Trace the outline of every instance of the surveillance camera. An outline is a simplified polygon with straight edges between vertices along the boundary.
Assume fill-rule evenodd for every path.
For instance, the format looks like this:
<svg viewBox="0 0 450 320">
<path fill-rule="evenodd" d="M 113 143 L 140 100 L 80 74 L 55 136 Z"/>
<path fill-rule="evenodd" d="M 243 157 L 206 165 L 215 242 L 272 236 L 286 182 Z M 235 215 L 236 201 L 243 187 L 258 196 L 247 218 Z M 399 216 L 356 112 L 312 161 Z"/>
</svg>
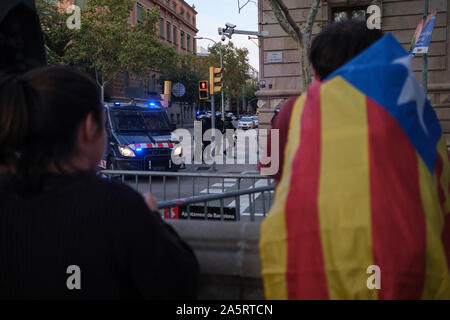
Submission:
<svg viewBox="0 0 450 320">
<path fill-rule="evenodd" d="M 224 35 L 222 35 L 221 38 L 222 41 L 226 41 L 224 40 L 226 39 Z"/>
<path fill-rule="evenodd" d="M 236 25 L 230 23 L 226 23 L 226 27 L 228 28 L 232 28 L 232 29 L 236 27 Z"/>
</svg>

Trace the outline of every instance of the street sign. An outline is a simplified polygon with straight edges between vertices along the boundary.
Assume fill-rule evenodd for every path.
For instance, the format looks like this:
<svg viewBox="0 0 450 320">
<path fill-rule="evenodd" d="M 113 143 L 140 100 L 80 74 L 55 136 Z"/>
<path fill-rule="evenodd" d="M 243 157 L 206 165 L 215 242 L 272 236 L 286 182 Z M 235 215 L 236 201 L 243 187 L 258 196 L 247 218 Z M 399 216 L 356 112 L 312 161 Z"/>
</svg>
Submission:
<svg viewBox="0 0 450 320">
<path fill-rule="evenodd" d="M 172 93 L 174 96 L 179 98 L 180 97 L 184 96 L 186 92 L 186 90 L 185 86 L 181 83 L 175 83 L 172 87 Z"/>
<path fill-rule="evenodd" d="M 412 42 L 411 47 L 410 55 L 421 54 L 428 53 L 429 46 L 431 41 L 433 31 L 437 16 L 437 10 L 434 10 L 427 18 L 425 25 L 423 27 L 423 19 L 420 21 L 415 33 L 415 35 Z"/>
<path fill-rule="evenodd" d="M 189 209 L 190 215 L 190 219 L 198 219 L 205 220 L 204 206 L 190 206 Z M 211 207 L 207 206 L 207 216 L 208 220 L 221 220 L 221 212 L 220 207 Z M 232 208 L 224 207 L 223 211 L 224 221 L 236 221 L 236 208 Z M 188 214 L 186 206 L 180 206 L 177 213 L 179 219 L 188 219 Z"/>
<path fill-rule="evenodd" d="M 279 63 L 283 62 L 283 53 L 281 52 L 271 52 L 267 53 L 267 62 L 270 63 Z"/>
<path fill-rule="evenodd" d="M 266 80 L 261 80 L 260 83 L 260 88 L 262 89 L 266 88 Z"/>
<path fill-rule="evenodd" d="M 165 219 L 178 220 L 179 218 L 179 208 L 177 207 L 173 207 L 169 209 L 167 208 L 164 209 L 164 217 Z"/>
</svg>

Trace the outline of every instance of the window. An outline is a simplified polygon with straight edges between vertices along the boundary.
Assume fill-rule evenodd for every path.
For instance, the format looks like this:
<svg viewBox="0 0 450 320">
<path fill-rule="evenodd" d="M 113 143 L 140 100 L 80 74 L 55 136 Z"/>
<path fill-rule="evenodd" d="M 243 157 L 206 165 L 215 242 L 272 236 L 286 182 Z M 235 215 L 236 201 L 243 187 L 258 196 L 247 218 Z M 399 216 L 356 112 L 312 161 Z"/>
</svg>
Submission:
<svg viewBox="0 0 450 320">
<path fill-rule="evenodd" d="M 137 21 L 138 23 L 142 23 L 143 21 L 142 13 L 143 9 L 143 6 L 141 4 L 137 3 L 136 5 L 137 11 Z"/>
<path fill-rule="evenodd" d="M 190 35 L 187 35 L 187 51 L 190 51 L 190 37 L 191 39 Z"/>
<path fill-rule="evenodd" d="M 170 6 L 170 0 L 166 0 L 166 4 L 169 8 Z"/>
<path fill-rule="evenodd" d="M 171 39 L 171 24 L 168 22 L 166 22 L 166 38 L 169 42 Z"/>
<path fill-rule="evenodd" d="M 176 12 L 177 6 L 178 5 L 174 2 L 173 1 L 173 6 L 172 6 L 174 11 Z"/>
<path fill-rule="evenodd" d="M 191 15 L 187 14 L 186 19 L 189 24 L 190 22 L 190 16 Z"/>
<path fill-rule="evenodd" d="M 366 21 L 366 8 L 364 7 L 334 7 L 336 8 L 332 8 L 332 17 L 333 21 L 331 22 L 337 22 L 346 20 L 351 19 L 353 19 L 361 21 Z"/>
<path fill-rule="evenodd" d="M 162 17 L 160 20 L 160 27 L 159 25 L 160 31 L 160 36 L 163 37 L 164 35 L 164 21 Z"/>
<path fill-rule="evenodd" d="M 180 40 L 181 48 L 185 48 L 185 34 L 182 30 L 180 33 Z"/>
<path fill-rule="evenodd" d="M 176 44 L 177 44 L 177 30 L 176 26 L 173 26 L 173 43 Z"/>
</svg>

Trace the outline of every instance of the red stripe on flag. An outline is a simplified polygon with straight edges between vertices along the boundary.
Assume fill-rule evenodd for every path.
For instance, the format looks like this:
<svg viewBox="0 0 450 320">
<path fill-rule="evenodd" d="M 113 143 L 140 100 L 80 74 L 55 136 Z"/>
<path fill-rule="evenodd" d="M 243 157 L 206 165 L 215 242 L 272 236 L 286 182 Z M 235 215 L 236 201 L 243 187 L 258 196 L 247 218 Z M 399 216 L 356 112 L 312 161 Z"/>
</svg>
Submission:
<svg viewBox="0 0 450 320">
<path fill-rule="evenodd" d="M 319 228 L 318 201 L 321 146 L 320 91 L 320 84 L 315 84 L 308 89 L 308 94 L 301 120 L 300 146 L 294 158 L 292 166 L 291 185 L 285 207 L 287 235 L 287 265 L 286 276 L 288 299 L 329 299 L 325 273 L 321 241 L 321 234 Z"/>
<path fill-rule="evenodd" d="M 424 288 L 426 254 L 426 221 L 422 203 L 419 183 L 418 160 L 415 149 L 395 119 L 382 107 L 370 99 L 367 99 L 367 108 L 369 131 L 369 144 L 372 232 L 374 264 L 380 267 L 381 275 L 381 288 L 378 293 L 380 299 L 420 299 Z"/>
</svg>

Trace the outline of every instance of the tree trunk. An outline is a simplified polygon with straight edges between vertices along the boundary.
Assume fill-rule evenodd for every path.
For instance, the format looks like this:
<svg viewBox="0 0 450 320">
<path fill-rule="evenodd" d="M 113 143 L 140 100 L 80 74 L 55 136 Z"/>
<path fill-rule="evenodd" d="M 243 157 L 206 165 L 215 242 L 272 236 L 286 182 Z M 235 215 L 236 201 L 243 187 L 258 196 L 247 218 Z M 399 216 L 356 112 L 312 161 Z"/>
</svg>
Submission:
<svg viewBox="0 0 450 320">
<path fill-rule="evenodd" d="M 301 86 L 300 86 L 302 93 L 306 91 L 307 88 L 311 82 L 311 70 L 309 64 L 309 44 L 307 38 L 308 37 L 303 37 L 303 39 L 299 41 L 297 41 L 299 47 L 298 51 L 301 76 Z"/>
<path fill-rule="evenodd" d="M 291 38 L 295 40 L 299 48 L 299 56 L 300 74 L 301 78 L 300 85 L 302 92 L 305 92 L 308 86 L 311 82 L 311 73 L 309 61 L 309 56 L 310 40 L 314 23 L 320 4 L 320 0 L 313 0 L 311 4 L 311 8 L 308 16 L 305 30 L 302 31 L 291 15 L 288 8 L 284 2 L 284 0 L 268 0 L 276 19 L 282 28 Z"/>
</svg>

